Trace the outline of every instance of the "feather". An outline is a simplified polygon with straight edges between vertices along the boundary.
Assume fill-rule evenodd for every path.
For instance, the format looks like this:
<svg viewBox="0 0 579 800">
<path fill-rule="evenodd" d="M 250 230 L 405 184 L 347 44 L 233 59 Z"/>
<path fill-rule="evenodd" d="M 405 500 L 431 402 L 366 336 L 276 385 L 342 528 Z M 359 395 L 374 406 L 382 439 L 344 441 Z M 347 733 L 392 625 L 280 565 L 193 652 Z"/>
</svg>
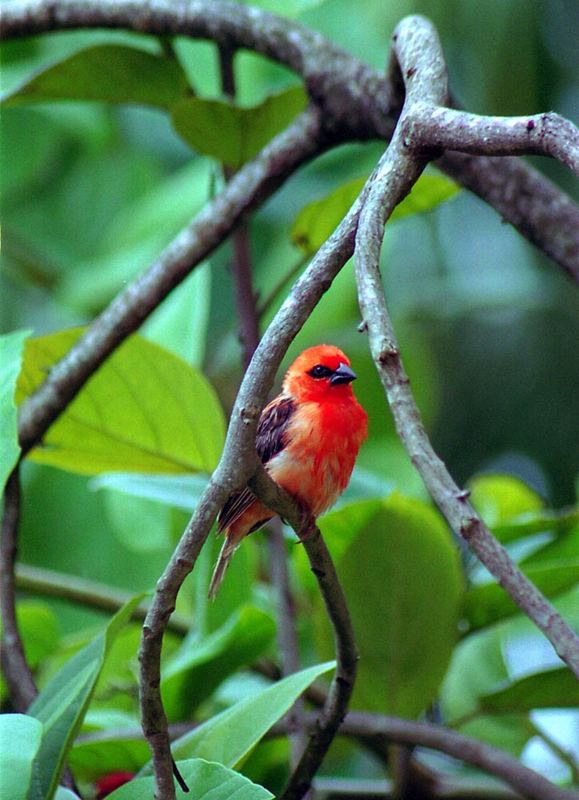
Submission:
<svg viewBox="0 0 579 800">
<path fill-rule="evenodd" d="M 256 439 L 256 450 L 264 466 L 287 445 L 287 428 L 292 417 L 295 412 L 295 403 L 291 398 L 282 396 L 277 397 L 264 408 L 257 426 Z M 251 489 L 247 487 L 229 498 L 218 517 L 218 534 L 228 528 L 257 500 Z M 258 529 L 267 519 L 253 525 L 251 532 Z"/>
</svg>

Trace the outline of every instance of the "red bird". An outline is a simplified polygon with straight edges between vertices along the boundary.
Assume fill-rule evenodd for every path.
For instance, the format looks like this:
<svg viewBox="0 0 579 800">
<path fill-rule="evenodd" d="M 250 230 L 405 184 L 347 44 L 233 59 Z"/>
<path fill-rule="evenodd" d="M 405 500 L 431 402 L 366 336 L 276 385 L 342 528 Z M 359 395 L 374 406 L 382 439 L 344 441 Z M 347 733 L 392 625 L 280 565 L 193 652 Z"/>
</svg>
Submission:
<svg viewBox="0 0 579 800">
<path fill-rule="evenodd" d="M 281 393 L 264 408 L 257 427 L 256 444 L 258 455 L 272 478 L 317 517 L 332 505 L 348 484 L 360 446 L 367 436 L 367 415 L 354 396 L 351 383 L 356 377 L 345 354 L 335 346 L 321 345 L 306 350 L 295 360 L 286 373 Z M 256 497 L 248 487 L 229 498 L 218 517 L 218 532 L 225 532 L 225 540 L 209 586 L 209 598 L 215 597 L 231 558 L 244 537 L 262 526 L 276 515 Z"/>
</svg>

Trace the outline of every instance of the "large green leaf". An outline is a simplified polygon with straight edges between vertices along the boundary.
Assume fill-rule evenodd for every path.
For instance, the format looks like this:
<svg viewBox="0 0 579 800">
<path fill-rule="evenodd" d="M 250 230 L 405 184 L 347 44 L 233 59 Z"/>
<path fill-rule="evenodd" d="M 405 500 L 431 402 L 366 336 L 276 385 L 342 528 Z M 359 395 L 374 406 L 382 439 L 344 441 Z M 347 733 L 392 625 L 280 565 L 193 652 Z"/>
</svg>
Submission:
<svg viewBox="0 0 579 800">
<path fill-rule="evenodd" d="M 469 626 L 469 631 L 478 630 L 520 612 L 519 608 L 499 584 L 489 582 L 472 587 L 464 595 L 463 612 Z M 555 597 L 573 587 L 579 580 L 579 557 L 541 562 L 523 569 L 526 575 L 542 593 L 549 597 Z"/>
<path fill-rule="evenodd" d="M 457 623 L 462 591 L 462 577 L 457 549 L 446 526 L 435 510 L 425 503 L 393 494 L 383 502 L 367 501 L 331 514 L 321 521 L 322 532 L 332 553 L 336 552 L 337 570 L 348 600 L 360 656 L 357 681 L 352 700 L 352 707 L 415 718 L 433 699 L 447 668 L 456 639 Z M 332 638 L 320 596 L 316 600 L 316 618 L 322 654 L 329 652 L 332 646 Z M 342 539 L 347 526 L 353 539 L 342 553 Z M 352 532 L 353 514 L 359 514 L 359 527 Z M 365 511 L 372 512 L 364 519 Z"/>
<path fill-rule="evenodd" d="M 579 683 L 569 668 L 561 667 L 527 676 L 491 693 L 483 694 L 479 699 L 479 706 L 483 711 L 493 713 L 518 712 L 525 712 L 540 708 L 575 708 L 579 706 Z"/>
<path fill-rule="evenodd" d="M 31 452 L 31 459 L 82 474 L 93 474 L 105 471 L 124 471 L 174 473 L 212 470 L 216 465 L 223 443 L 225 426 L 223 414 L 213 390 L 201 373 L 173 354 L 138 336 L 133 336 L 123 343 L 88 382 L 44 437 L 42 445 Z M 18 381 L 17 400 L 21 401 L 41 383 L 48 369 L 65 354 L 82 333 L 82 329 L 72 329 L 27 341 L 22 371 Z"/>
<path fill-rule="evenodd" d="M 15 399 L 16 382 L 20 369 L 24 342 L 28 335 L 29 331 L 20 331 L 0 336 L 0 493 L 3 492 L 6 481 L 18 459 L 20 451 L 17 432 L 17 417 Z"/>
<path fill-rule="evenodd" d="M 230 708 L 219 714 L 176 741 L 171 748 L 175 758 L 186 758 L 190 757 L 211 758 L 228 767 L 234 767 L 240 764 L 250 751 L 273 725 L 283 716 L 302 693 L 318 677 L 336 666 L 334 661 L 306 669 L 282 679 L 258 694 L 240 701 Z"/>
<path fill-rule="evenodd" d="M 351 207 L 364 185 L 366 178 L 360 178 L 347 182 L 320 200 L 311 202 L 302 208 L 295 220 L 291 230 L 291 240 L 307 255 L 313 255 L 331 234 Z M 453 182 L 443 176 L 424 174 L 419 180 L 408 197 L 395 209 L 390 219 L 397 220 L 415 214 L 429 211 L 455 195 L 460 190 Z"/>
<path fill-rule="evenodd" d="M 285 128 L 306 105 L 307 96 L 301 86 L 295 86 L 270 96 L 257 106 L 245 108 L 226 101 L 211 100 L 194 97 L 181 100 L 172 109 L 173 125 L 181 137 L 198 152 L 211 156 L 236 169 L 253 157 L 278 133 Z"/>
<path fill-rule="evenodd" d="M 194 634 L 186 638 L 181 647 L 164 666 L 161 685 L 163 699 L 167 715 L 172 720 L 187 719 L 199 704 L 210 696 L 225 678 L 241 667 L 250 664 L 263 654 L 275 637 L 275 624 L 270 615 L 256 608 L 246 607 L 235 613 L 225 625 L 203 640 Z"/>
<path fill-rule="evenodd" d="M 176 786 L 176 795 L 179 800 L 224 800 L 267 800 L 273 796 L 268 790 L 251 782 L 248 778 L 227 768 L 220 764 L 200 759 L 177 761 L 178 769 L 189 787 L 194 788 L 194 795 L 185 793 L 180 788 Z M 154 777 L 143 777 L 131 781 L 109 795 L 110 800 L 143 800 L 143 798 L 152 798 L 154 794 Z"/>
<path fill-rule="evenodd" d="M 3 103 L 10 105 L 51 100 L 96 100 L 113 103 L 136 103 L 167 108 L 181 98 L 187 90 L 186 77 L 176 60 L 162 55 L 156 55 L 131 47 L 119 45 L 97 45 L 80 51 L 41 71 L 18 88 L 2 98 Z"/>
<path fill-rule="evenodd" d="M 68 750 L 81 724 L 108 653 L 117 635 L 126 624 L 143 596 L 139 595 L 126 604 L 111 620 L 103 632 L 97 636 L 84 648 L 74 656 L 54 675 L 29 708 L 29 713 L 43 724 L 42 739 L 36 763 L 35 773 L 36 779 L 28 800 L 49 800 L 56 789 Z"/>
<path fill-rule="evenodd" d="M 0 718 L 0 767 L 2 796 L 11 800 L 27 800 L 33 777 L 34 760 L 39 749 L 41 742 L 43 728 L 41 723 L 33 717 L 22 714 L 2 714 Z"/>
</svg>

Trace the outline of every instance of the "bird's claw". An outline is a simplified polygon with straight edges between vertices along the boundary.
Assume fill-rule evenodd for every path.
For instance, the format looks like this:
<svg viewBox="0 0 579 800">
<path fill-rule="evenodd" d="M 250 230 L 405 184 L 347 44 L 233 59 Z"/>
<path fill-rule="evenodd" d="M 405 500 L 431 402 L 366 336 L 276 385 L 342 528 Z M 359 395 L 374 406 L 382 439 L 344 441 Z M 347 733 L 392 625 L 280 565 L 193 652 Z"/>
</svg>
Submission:
<svg viewBox="0 0 579 800">
<path fill-rule="evenodd" d="M 304 504 L 300 504 L 301 519 L 301 523 L 298 535 L 301 542 L 306 541 L 314 536 L 318 531 L 315 518 L 308 507 Z"/>
</svg>

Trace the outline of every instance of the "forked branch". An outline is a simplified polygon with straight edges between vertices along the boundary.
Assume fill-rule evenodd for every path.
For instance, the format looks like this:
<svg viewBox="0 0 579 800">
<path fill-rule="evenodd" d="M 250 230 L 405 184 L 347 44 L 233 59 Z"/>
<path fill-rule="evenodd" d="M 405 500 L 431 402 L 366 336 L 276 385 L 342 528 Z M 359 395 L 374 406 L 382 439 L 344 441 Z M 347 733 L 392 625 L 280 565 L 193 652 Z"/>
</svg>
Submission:
<svg viewBox="0 0 579 800">
<path fill-rule="evenodd" d="M 436 134 L 431 142 L 423 136 L 416 147 L 407 136 L 407 120 L 417 126 L 421 109 L 426 109 L 434 126 L 436 98 L 446 94 L 446 78 L 437 79 L 435 72 L 427 66 L 442 57 L 436 33 L 428 21 L 420 17 L 409 17 L 400 24 L 395 33 L 393 50 L 406 85 L 406 99 L 399 123 L 362 209 L 356 240 L 356 274 L 360 307 L 368 330 L 371 351 L 395 421 L 397 432 L 433 499 L 455 532 L 463 537 L 482 562 L 521 609 L 549 639 L 558 654 L 579 679 L 579 638 L 544 596 L 519 569 L 482 521 L 468 500 L 468 493 L 458 487 L 433 449 L 425 430 L 402 363 L 399 348 L 384 297 L 379 262 L 385 223 L 395 207 L 411 189 L 437 142 Z M 454 145 L 461 148 L 460 127 L 453 135 Z M 480 139 L 485 137 L 486 121 L 481 117 Z M 468 140 L 470 146 L 474 135 L 471 130 Z"/>
</svg>

